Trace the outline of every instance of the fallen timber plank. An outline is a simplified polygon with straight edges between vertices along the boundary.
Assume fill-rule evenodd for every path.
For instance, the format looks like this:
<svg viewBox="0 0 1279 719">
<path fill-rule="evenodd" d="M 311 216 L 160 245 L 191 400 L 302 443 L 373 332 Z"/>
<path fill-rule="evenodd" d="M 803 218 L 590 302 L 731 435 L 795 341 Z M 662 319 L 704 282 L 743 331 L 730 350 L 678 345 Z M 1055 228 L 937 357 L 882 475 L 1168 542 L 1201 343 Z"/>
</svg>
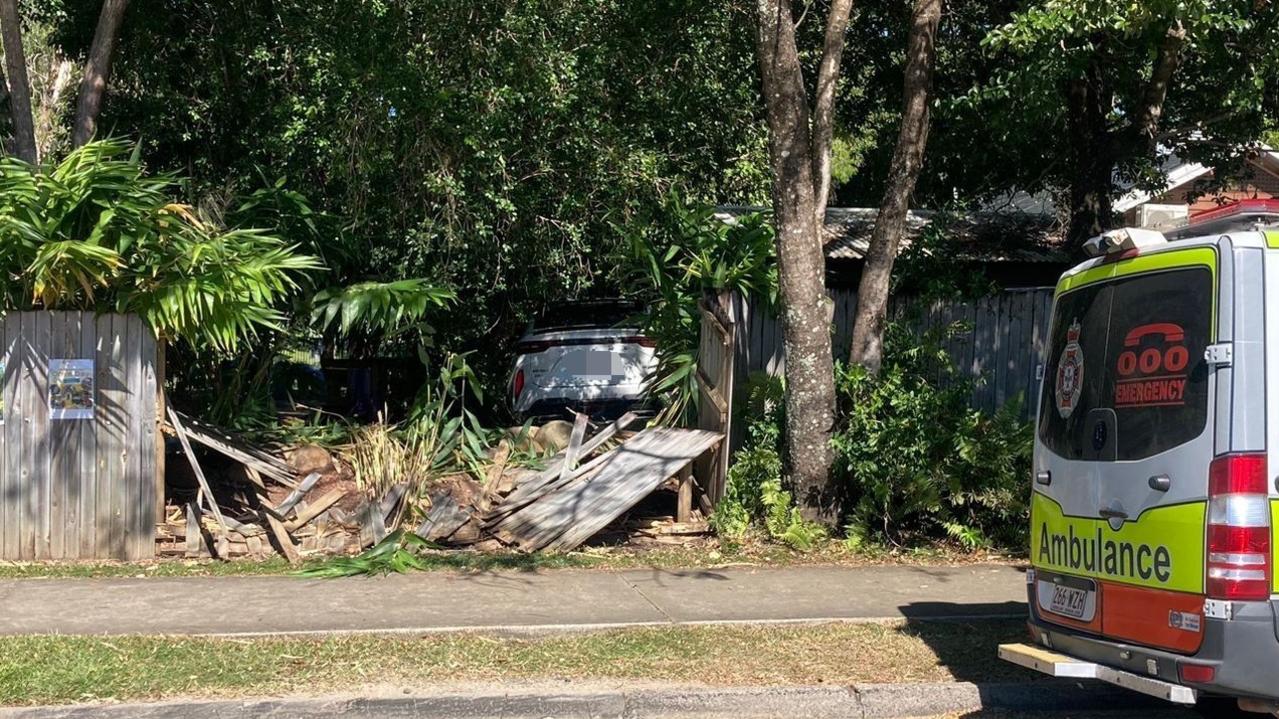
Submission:
<svg viewBox="0 0 1279 719">
<path fill-rule="evenodd" d="M 533 504 L 544 496 L 563 490 L 567 490 L 590 481 L 600 470 L 602 466 L 613 459 L 614 454 L 610 453 L 597 458 L 594 462 L 601 466 L 587 466 L 564 481 L 545 488 L 545 494 L 531 500 L 525 505 L 508 515 L 494 522 L 488 529 L 504 531 L 510 533 L 518 533 L 524 528 L 536 525 L 538 518 L 532 515 L 526 515 L 520 510 Z"/>
<path fill-rule="evenodd" d="M 495 510 L 499 511 L 510 503 L 518 503 L 538 492 L 552 482 L 560 478 L 562 467 L 566 458 L 562 455 L 557 455 L 549 461 L 545 469 L 527 482 L 520 484 Z M 639 418 L 634 412 L 627 412 L 583 444 L 579 451 L 579 457 L 587 457 Z"/>
<path fill-rule="evenodd" d="M 191 466 L 199 484 L 200 489 L 208 499 L 208 504 L 224 534 L 228 528 L 226 521 L 219 508 L 202 469 L 195 455 L 182 424 L 174 410 L 169 406 L 168 411 L 170 421 L 176 433 L 182 448 Z"/>
<path fill-rule="evenodd" d="M 567 477 L 545 485 L 529 495 L 515 502 L 505 501 L 486 526 L 496 528 L 511 520 L 523 508 L 534 503 L 545 496 L 577 482 L 578 480 L 592 476 L 602 466 L 611 460 L 618 450 L 614 449 L 595 458 L 568 475 Z"/>
<path fill-rule="evenodd" d="M 195 558 L 200 556 L 202 547 L 204 542 L 203 531 L 200 520 L 201 511 L 197 500 L 185 504 L 186 533 L 185 538 L 185 556 L 189 558 Z"/>
<path fill-rule="evenodd" d="M 407 510 L 410 483 L 402 482 L 393 486 L 382 499 L 378 506 L 383 518 L 384 525 L 390 530 L 397 530 L 403 517 Z"/>
<path fill-rule="evenodd" d="M 359 536 L 360 548 L 363 549 L 378 543 L 388 535 L 388 530 L 385 523 L 384 517 L 380 510 L 380 502 L 369 500 L 359 512 L 360 531 Z"/>
<path fill-rule="evenodd" d="M 304 527 L 339 501 L 345 496 L 345 491 L 339 488 L 335 488 L 318 499 L 315 503 L 311 504 L 303 511 L 299 512 L 296 518 L 284 524 L 285 530 L 292 532 Z"/>
<path fill-rule="evenodd" d="M 291 471 L 291 467 L 282 459 L 251 445 L 231 432 L 227 430 L 182 413 L 179 413 L 189 432 L 193 430 L 212 439 L 216 439 L 244 453 L 254 457 L 265 464 L 275 466 L 283 470 Z"/>
<path fill-rule="evenodd" d="M 442 494 L 435 499 L 425 519 L 416 531 L 417 535 L 429 541 L 436 542 L 443 540 L 450 536 L 468 522 L 471 516 L 468 510 L 458 505 L 457 501 L 450 495 Z"/>
<path fill-rule="evenodd" d="M 281 521 L 265 511 L 263 515 L 269 525 L 280 550 L 290 565 L 298 565 L 301 560 L 296 545 Z"/>
<path fill-rule="evenodd" d="M 281 516 L 289 514 L 322 477 L 319 473 L 313 472 L 306 477 L 297 488 L 290 492 L 282 502 L 276 508 L 276 513 Z"/>
<path fill-rule="evenodd" d="M 574 423 L 570 438 L 560 470 L 559 479 L 563 480 L 570 476 L 578 462 L 588 422 L 588 416 L 582 413 L 576 413 Z"/>
<path fill-rule="evenodd" d="M 247 445 L 224 432 L 180 413 L 170 412 L 170 424 L 174 425 L 175 417 L 179 418 L 189 439 L 232 459 L 291 488 L 296 488 L 298 484 L 291 467 L 281 460 Z"/>
<path fill-rule="evenodd" d="M 503 527 L 524 550 L 570 550 L 578 546 L 654 491 L 665 481 L 722 441 L 722 435 L 709 431 L 657 428 L 645 430 L 621 445 L 591 478 L 578 481 L 551 493 L 513 515 L 519 517 Z"/>
</svg>

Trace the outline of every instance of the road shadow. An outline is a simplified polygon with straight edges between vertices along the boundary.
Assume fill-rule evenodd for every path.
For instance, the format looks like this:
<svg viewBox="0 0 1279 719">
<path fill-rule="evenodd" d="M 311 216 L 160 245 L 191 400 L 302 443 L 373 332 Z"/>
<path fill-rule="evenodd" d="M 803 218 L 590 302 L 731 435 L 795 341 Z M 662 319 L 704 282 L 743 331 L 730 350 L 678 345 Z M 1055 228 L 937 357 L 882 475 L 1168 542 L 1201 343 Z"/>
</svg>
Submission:
<svg viewBox="0 0 1279 719">
<path fill-rule="evenodd" d="M 925 644 L 936 659 L 937 665 L 951 675 L 955 681 L 973 683 L 978 689 L 984 709 L 961 716 L 990 718 L 1048 716 L 1056 717 L 1125 716 L 1178 719 L 1201 715 L 1156 699 L 1100 682 L 1056 679 L 998 659 L 999 644 L 1028 642 L 1025 603 L 971 604 L 924 602 L 900 606 L 900 611 L 909 619 L 896 630 Z"/>
</svg>

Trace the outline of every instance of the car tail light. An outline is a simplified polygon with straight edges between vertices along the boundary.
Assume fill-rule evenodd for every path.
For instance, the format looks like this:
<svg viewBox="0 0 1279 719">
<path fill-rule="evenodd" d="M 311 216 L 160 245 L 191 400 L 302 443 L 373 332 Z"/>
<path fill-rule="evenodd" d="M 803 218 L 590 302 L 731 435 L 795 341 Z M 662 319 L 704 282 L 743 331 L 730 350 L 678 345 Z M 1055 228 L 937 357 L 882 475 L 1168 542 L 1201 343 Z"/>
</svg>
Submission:
<svg viewBox="0 0 1279 719">
<path fill-rule="evenodd" d="M 633 344 L 648 348 L 656 348 L 656 342 L 651 338 L 644 336 L 630 336 L 622 339 L 622 342 L 628 344 Z"/>
<path fill-rule="evenodd" d="M 1209 476 L 1207 593 L 1210 598 L 1232 600 L 1261 600 L 1270 596 L 1271 559 L 1270 516 L 1266 458 L 1264 454 L 1231 454 L 1217 457 L 1210 465 Z"/>
<path fill-rule="evenodd" d="M 517 399 L 520 397 L 525 386 L 525 378 L 524 369 L 519 369 L 515 374 L 512 385 L 513 397 Z"/>
<path fill-rule="evenodd" d="M 535 354 L 543 352 L 558 344 L 548 341 L 524 341 L 518 343 L 516 349 L 519 354 Z"/>
<path fill-rule="evenodd" d="M 1208 665 L 1182 663 L 1178 668 L 1180 680 L 1184 683 L 1205 684 L 1212 683 L 1215 678 L 1215 667 Z"/>
</svg>

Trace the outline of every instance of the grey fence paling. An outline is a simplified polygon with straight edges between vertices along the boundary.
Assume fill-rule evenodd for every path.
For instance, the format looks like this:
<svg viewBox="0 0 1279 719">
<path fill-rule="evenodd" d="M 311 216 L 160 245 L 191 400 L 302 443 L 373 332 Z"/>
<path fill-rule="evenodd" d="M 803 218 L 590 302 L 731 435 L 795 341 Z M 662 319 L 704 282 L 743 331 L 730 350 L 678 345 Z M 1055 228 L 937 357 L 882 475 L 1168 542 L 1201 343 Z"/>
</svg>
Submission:
<svg viewBox="0 0 1279 719">
<path fill-rule="evenodd" d="M 0 433 L 0 559 L 145 558 L 153 556 L 157 465 L 156 384 L 157 353 L 155 336 L 139 317 L 75 312 L 11 312 L 0 323 L 0 358 L 4 363 L 2 388 L 3 420 Z M 92 419 L 53 419 L 49 405 L 50 360 L 93 360 L 94 406 Z"/>
<path fill-rule="evenodd" d="M 1019 396 L 1023 398 L 1022 414 L 1028 418 L 1035 404 L 1037 387 L 1036 373 L 1048 329 L 1053 288 L 1008 289 L 981 299 L 926 302 L 914 297 L 895 297 L 890 304 L 890 317 L 921 333 L 960 321 L 970 329 L 951 338 L 943 344 L 959 370 L 977 381 L 971 399 L 972 407 L 990 412 Z M 736 294 L 727 298 L 731 318 L 737 324 L 734 369 L 739 394 L 750 375 L 760 371 L 779 376 L 784 368 L 781 321 L 760 300 Z M 829 292 L 834 304 L 834 352 L 841 357 L 848 352 L 857 301 L 855 290 L 833 290 Z M 733 422 L 731 448 L 741 447 L 745 422 Z"/>
</svg>

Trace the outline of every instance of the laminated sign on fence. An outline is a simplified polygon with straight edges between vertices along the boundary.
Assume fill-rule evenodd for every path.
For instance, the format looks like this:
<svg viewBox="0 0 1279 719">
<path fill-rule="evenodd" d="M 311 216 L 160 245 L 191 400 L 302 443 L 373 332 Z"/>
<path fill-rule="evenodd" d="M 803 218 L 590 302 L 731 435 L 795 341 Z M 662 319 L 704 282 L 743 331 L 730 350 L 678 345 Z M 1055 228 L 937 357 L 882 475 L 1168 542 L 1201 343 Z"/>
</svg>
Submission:
<svg viewBox="0 0 1279 719">
<path fill-rule="evenodd" d="M 132 559 L 153 557 L 158 465 L 156 410 L 157 351 L 154 333 L 136 316 L 68 312 L 25 312 L 6 314 L 0 324 L 0 514 L 0 560 L 117 558 Z"/>
<path fill-rule="evenodd" d="M 94 360 L 49 359 L 49 400 L 50 418 L 56 420 L 91 420 L 94 416 Z"/>
</svg>

